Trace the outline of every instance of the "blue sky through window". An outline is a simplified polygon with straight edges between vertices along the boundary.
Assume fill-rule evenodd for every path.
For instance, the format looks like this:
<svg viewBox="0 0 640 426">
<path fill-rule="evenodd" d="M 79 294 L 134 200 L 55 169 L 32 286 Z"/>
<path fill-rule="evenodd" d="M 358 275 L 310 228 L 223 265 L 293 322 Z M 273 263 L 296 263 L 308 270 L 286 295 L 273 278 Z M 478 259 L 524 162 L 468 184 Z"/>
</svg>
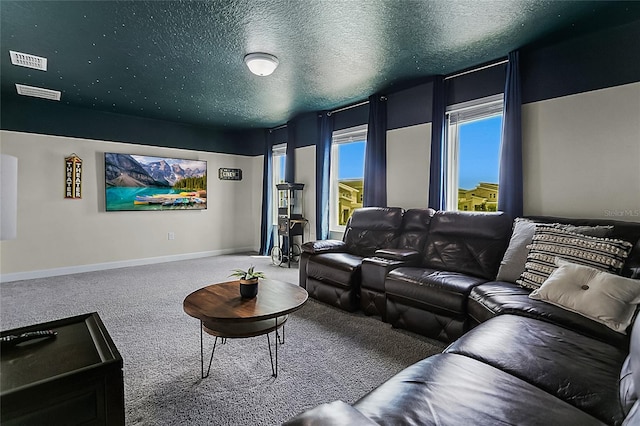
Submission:
<svg viewBox="0 0 640 426">
<path fill-rule="evenodd" d="M 463 124 L 459 126 L 459 187 L 465 189 L 473 189 L 481 182 L 498 183 L 499 154 L 501 134 L 502 116 L 500 115 Z"/>
<path fill-rule="evenodd" d="M 365 141 L 358 142 L 346 143 L 338 145 L 338 180 L 349 179 L 362 179 L 364 176 L 364 163 Z"/>
<path fill-rule="evenodd" d="M 286 155 L 283 155 L 279 165 L 279 177 L 283 182 L 285 178 L 286 162 Z"/>
</svg>

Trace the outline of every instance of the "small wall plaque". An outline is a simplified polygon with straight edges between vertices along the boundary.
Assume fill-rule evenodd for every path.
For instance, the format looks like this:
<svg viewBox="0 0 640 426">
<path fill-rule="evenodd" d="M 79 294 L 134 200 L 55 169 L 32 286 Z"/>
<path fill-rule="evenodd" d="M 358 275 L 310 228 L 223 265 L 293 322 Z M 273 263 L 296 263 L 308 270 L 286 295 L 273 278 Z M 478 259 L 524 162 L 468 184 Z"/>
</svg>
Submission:
<svg viewBox="0 0 640 426">
<path fill-rule="evenodd" d="M 82 161 L 75 153 L 70 156 L 65 158 L 65 198 L 78 199 L 82 198 Z"/>
<path fill-rule="evenodd" d="M 231 180 L 238 181 L 242 180 L 242 171 L 241 169 L 233 168 L 219 168 L 219 179 L 222 180 Z"/>
</svg>

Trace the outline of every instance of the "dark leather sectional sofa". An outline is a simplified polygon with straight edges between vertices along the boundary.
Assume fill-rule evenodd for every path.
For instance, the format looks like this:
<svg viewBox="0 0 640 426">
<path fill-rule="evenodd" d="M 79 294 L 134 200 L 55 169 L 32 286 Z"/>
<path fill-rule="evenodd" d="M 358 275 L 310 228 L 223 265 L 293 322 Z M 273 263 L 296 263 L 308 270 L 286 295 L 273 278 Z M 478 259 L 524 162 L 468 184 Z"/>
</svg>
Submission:
<svg viewBox="0 0 640 426">
<path fill-rule="evenodd" d="M 398 327 L 452 343 L 442 353 L 427 358 L 402 371 L 352 405 L 339 401 L 321 405 L 301 414 L 287 423 L 291 425 L 468 425 L 575 425 L 608 424 L 640 425 L 640 324 L 632 324 L 625 335 L 574 312 L 529 297 L 530 291 L 514 283 L 494 280 L 511 236 L 512 220 L 500 213 L 486 214 L 436 211 L 429 209 L 365 208 L 355 212 L 342 241 L 320 241 L 304 244 L 300 265 L 300 282 L 314 298 L 349 311 L 360 309 Z M 640 223 L 616 221 L 536 217 L 536 222 L 569 223 L 581 226 L 614 225 L 608 238 L 625 240 L 634 244 L 620 275 L 640 279 Z"/>
</svg>

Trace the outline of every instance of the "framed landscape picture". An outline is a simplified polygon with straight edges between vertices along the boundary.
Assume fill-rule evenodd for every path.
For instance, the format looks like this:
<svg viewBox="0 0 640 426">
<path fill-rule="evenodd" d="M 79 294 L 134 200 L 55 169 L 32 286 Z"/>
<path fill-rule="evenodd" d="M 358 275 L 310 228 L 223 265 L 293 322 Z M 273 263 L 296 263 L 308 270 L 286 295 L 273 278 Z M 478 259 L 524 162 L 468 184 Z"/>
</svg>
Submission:
<svg viewBox="0 0 640 426">
<path fill-rule="evenodd" d="M 207 162 L 202 160 L 194 160 L 115 153 L 105 153 L 104 157 L 105 165 L 105 201 L 107 211 L 168 210 L 207 209 Z"/>
</svg>

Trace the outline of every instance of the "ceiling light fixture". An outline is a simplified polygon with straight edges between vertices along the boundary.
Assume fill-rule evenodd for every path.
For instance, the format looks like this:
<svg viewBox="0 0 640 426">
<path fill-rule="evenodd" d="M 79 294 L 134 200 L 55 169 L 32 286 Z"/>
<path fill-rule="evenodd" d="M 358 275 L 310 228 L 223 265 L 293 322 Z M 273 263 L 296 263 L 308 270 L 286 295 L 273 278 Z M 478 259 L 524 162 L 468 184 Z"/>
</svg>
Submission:
<svg viewBox="0 0 640 426">
<path fill-rule="evenodd" d="M 274 56 L 270 54 L 266 53 L 248 53 L 244 58 L 245 63 L 251 72 L 259 76 L 267 76 L 273 73 L 277 67 L 279 63 L 278 59 Z"/>
</svg>

